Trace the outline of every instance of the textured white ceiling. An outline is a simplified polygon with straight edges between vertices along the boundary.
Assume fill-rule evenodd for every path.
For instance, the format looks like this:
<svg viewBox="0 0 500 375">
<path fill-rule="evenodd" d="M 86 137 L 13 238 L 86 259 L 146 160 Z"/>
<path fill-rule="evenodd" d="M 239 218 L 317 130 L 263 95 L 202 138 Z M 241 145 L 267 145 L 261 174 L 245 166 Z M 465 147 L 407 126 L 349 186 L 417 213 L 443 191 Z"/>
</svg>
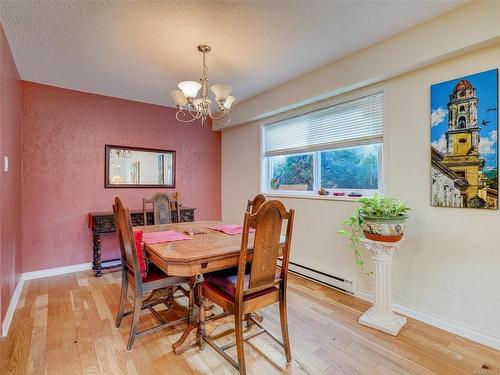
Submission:
<svg viewBox="0 0 500 375">
<path fill-rule="evenodd" d="M 252 1 L 171 1 L 111 2 L 77 1 L 73 2 L 25 1 L 0 1 L 0 20 L 3 25 L 22 79 L 67 88 L 156 104 L 173 106 L 169 93 L 181 80 L 198 80 L 201 70 L 201 56 L 194 47 L 201 43 L 211 44 L 213 51 L 208 57 L 209 76 L 212 84 L 217 82 L 233 84 L 236 99 L 241 101 L 314 69 L 392 36 L 397 33 L 463 5 L 463 1 L 295 1 L 291 2 L 275 1 L 262 2 Z"/>
</svg>

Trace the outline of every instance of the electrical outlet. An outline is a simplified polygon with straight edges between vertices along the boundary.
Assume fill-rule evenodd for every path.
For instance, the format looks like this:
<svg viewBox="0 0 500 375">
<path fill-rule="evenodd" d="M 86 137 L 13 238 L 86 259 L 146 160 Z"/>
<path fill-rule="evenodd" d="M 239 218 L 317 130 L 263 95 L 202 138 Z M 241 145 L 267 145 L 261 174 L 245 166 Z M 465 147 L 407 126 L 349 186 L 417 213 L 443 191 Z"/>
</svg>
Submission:
<svg viewBox="0 0 500 375">
<path fill-rule="evenodd" d="M 9 161 L 8 156 L 4 156 L 4 172 L 8 172 L 9 168 Z"/>
</svg>

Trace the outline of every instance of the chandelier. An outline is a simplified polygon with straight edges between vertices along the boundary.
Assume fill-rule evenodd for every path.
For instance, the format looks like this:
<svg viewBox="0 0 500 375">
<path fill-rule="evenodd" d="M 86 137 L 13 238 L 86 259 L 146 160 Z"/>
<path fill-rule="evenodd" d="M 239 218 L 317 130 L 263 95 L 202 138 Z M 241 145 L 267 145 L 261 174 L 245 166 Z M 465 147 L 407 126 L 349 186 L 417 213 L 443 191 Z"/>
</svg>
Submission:
<svg viewBox="0 0 500 375">
<path fill-rule="evenodd" d="M 116 154 L 118 158 L 130 158 L 132 157 L 131 150 L 119 149 L 114 149 L 116 150 L 112 150 L 112 152 L 114 151 Z"/>
<path fill-rule="evenodd" d="M 232 91 L 232 86 L 225 84 L 216 84 L 210 87 L 210 89 L 214 95 L 217 106 L 217 111 L 212 114 L 212 102 L 208 96 L 208 70 L 206 64 L 206 53 L 211 52 L 211 47 L 207 45 L 200 45 L 196 48 L 203 54 L 203 66 L 202 75 L 200 82 L 190 81 L 179 82 L 178 87 L 181 90 L 175 90 L 170 93 L 178 110 L 176 114 L 176 119 L 181 122 L 192 122 L 200 118 L 202 127 L 209 116 L 215 124 L 224 126 L 230 123 L 229 111 L 236 98 L 229 95 Z M 197 96 L 201 88 L 200 97 Z"/>
</svg>

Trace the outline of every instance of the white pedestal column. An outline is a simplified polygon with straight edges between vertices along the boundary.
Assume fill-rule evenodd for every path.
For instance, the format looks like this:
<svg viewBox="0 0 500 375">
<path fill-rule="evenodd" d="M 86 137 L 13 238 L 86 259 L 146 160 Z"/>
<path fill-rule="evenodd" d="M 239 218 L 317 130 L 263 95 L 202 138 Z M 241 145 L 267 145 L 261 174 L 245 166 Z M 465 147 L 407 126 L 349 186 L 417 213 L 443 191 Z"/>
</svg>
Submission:
<svg viewBox="0 0 500 375">
<path fill-rule="evenodd" d="M 382 331 L 390 334 L 396 336 L 400 330 L 407 322 L 407 318 L 394 314 L 392 307 L 392 292 L 391 269 L 394 254 L 400 247 L 401 243 L 397 242 L 391 243 L 374 241 L 367 239 L 361 239 L 362 246 L 371 253 L 375 265 L 374 272 L 374 302 L 372 307 L 359 318 L 359 323 Z"/>
</svg>

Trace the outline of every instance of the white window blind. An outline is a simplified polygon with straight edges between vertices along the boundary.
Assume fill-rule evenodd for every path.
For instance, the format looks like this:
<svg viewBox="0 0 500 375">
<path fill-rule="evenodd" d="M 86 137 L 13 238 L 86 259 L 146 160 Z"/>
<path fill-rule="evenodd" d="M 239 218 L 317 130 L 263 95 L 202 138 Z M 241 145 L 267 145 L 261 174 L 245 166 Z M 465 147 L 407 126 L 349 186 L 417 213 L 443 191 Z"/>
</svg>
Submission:
<svg viewBox="0 0 500 375">
<path fill-rule="evenodd" d="M 272 156 L 345 147 L 351 144 L 356 145 L 382 142 L 383 132 L 383 92 L 356 99 L 276 122 L 264 127 L 264 156 Z"/>
</svg>

